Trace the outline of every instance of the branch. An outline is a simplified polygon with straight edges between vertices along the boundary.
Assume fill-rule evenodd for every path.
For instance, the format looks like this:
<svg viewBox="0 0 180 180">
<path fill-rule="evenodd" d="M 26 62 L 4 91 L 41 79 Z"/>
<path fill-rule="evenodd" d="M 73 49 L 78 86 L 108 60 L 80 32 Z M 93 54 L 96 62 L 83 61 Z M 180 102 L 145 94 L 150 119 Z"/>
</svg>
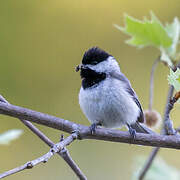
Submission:
<svg viewBox="0 0 180 180">
<path fill-rule="evenodd" d="M 53 148 L 51 148 L 49 152 L 42 156 L 36 159 L 26 163 L 23 165 L 19 167 L 13 169 L 4 173 L 0 174 L 0 179 L 1 179 L 10 175 L 17 173 L 26 169 L 30 169 L 37 165 L 41 163 L 45 163 L 46 162 L 56 153 L 60 152 L 63 148 L 71 143 L 76 139 L 77 139 L 77 133 L 73 133 L 62 141 L 56 144 L 55 145 Z"/>
<path fill-rule="evenodd" d="M 20 119 L 24 119 L 28 121 L 34 122 L 38 124 L 44 125 L 52 128 L 57 129 L 70 133 L 76 130 L 78 130 L 78 128 L 82 128 L 84 127 L 83 125 L 79 125 L 70 121 L 66 120 L 53 116 L 39 112 L 28 109 L 13 105 L 2 102 L 0 102 L 0 114 L 2 114 L 6 115 Z"/>
<path fill-rule="evenodd" d="M 132 139 L 128 132 L 117 130 L 102 128 L 97 128 L 95 133 L 92 135 L 90 131 L 89 127 L 78 124 L 59 118 L 31 110 L 17 106 L 0 102 L 0 113 L 21 119 L 25 119 L 29 121 L 36 122 L 36 123 L 44 125 L 70 133 L 73 131 L 78 131 L 78 138 L 81 139 L 94 139 L 107 141 L 118 142 L 134 144 L 149 146 L 160 147 L 176 149 L 180 149 L 180 136 L 176 135 L 177 136 L 168 136 L 155 134 L 151 135 L 149 134 L 137 133 L 136 139 L 132 140 Z"/>
<path fill-rule="evenodd" d="M 24 108 L 17 106 L 12 105 L 4 102 L 0 102 L 0 113 L 21 119 L 26 119 L 26 122 L 29 121 L 44 125 L 70 133 L 74 131 L 78 132 L 78 138 L 81 139 L 94 139 L 108 141 L 126 143 L 142 145 L 158 147 L 170 148 L 175 149 L 180 149 L 180 136 L 178 135 L 171 136 L 154 134 L 148 134 L 138 133 L 136 134 L 136 138 L 132 140 L 132 139 L 128 132 L 124 132 L 119 130 L 115 130 L 103 128 L 97 128 L 94 134 L 92 135 L 90 131 L 89 127 L 74 123 L 70 121 L 59 118 L 46 114 L 39 112 L 34 111 Z"/>
<path fill-rule="evenodd" d="M 59 152 L 58 153 L 66 162 L 71 168 L 74 172 L 79 178 L 80 180 L 84 180 L 88 179 L 86 177 L 80 169 L 73 160 L 70 155 L 67 149 L 64 146 L 64 149 L 63 149 Z M 52 148 L 55 144 L 44 134 L 36 127 L 30 122 L 29 122 L 25 120 L 20 119 L 25 126 L 26 126 L 35 134 L 44 142 L 49 146 Z M 4 97 L 0 95 L 0 101 L 5 103 L 9 104 L 9 103 Z M 61 141 L 63 140 L 61 137 Z"/>
</svg>

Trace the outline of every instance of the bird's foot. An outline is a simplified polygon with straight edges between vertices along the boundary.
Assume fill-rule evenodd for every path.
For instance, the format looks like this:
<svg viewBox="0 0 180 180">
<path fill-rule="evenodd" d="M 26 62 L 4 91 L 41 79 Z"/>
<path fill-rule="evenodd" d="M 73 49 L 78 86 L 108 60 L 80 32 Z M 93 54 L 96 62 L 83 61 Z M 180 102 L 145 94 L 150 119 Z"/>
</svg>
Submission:
<svg viewBox="0 0 180 180">
<path fill-rule="evenodd" d="M 134 129 L 129 125 L 127 125 L 129 130 L 130 135 L 134 141 L 135 137 L 136 139 L 136 130 Z"/>
<path fill-rule="evenodd" d="M 93 135 L 94 134 L 96 130 L 98 125 L 102 126 L 101 125 L 103 124 L 99 123 L 93 123 L 92 125 L 91 123 L 90 130 L 91 134 Z"/>
<path fill-rule="evenodd" d="M 92 125 L 91 123 L 90 130 L 91 134 L 94 134 L 97 127 L 97 123 L 93 123 Z"/>
</svg>

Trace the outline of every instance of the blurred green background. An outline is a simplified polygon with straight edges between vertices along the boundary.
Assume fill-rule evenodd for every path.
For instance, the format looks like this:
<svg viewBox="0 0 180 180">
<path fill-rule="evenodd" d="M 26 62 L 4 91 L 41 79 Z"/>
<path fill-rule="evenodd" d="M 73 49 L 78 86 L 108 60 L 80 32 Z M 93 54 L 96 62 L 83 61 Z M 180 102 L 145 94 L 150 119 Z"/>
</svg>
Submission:
<svg viewBox="0 0 180 180">
<path fill-rule="evenodd" d="M 160 53 L 153 48 L 147 48 L 140 50 L 123 43 L 128 37 L 113 27 L 114 23 L 124 26 L 123 15 L 125 13 L 140 19 L 148 15 L 151 9 L 162 22 L 171 22 L 175 16 L 180 17 L 180 4 L 178 0 L 153 0 L 149 1 L 139 0 L 134 1 L 128 0 L 114 0 L 108 1 L 98 0 L 48 0 L 44 1 L 40 0 L 5 0 L 0 2 L 0 79 L 1 89 L 0 93 L 9 101 L 13 104 L 25 107 L 47 113 L 85 125 L 89 125 L 89 123 L 80 110 L 78 102 L 78 94 L 80 86 L 80 78 L 78 73 L 75 73 L 74 67 L 80 63 L 84 51 L 93 46 L 98 46 L 104 49 L 113 55 L 121 65 L 121 69 L 130 80 L 138 95 L 144 109 L 148 107 L 149 80 L 151 67 L 153 62 Z M 68 147 L 72 157 L 77 163 L 90 180 L 95 179 L 102 179 L 106 180 L 113 179 L 130 179 L 133 170 L 134 157 L 140 155 L 148 155 L 152 147 L 147 147 L 124 144 L 90 140 L 77 141 Z M 0 172 L 11 169 L 28 161 L 36 158 L 47 152 L 50 149 L 16 119 L 1 115 L 0 120 L 0 133 L 10 129 L 17 128 L 25 130 L 23 136 L 8 146 L 0 146 Z M 49 180 L 50 178 L 54 180 L 63 179 L 72 180 L 77 178 L 63 160 L 56 155 L 47 163 L 6 178 L 8 180 L 30 180 L 34 179 L 43 180 Z M 155 99 L 154 106 L 162 115 L 168 87 L 167 79 L 168 69 L 161 64 L 158 68 L 155 74 Z M 162 149 L 159 154 L 170 164 L 180 169 L 179 156 L 179 151 L 167 149 Z M 57 143 L 62 132 L 56 130 L 40 126 L 37 126 L 44 132 Z M 180 125 L 178 121 L 179 109 L 176 107 L 171 114 L 175 125 Z"/>
</svg>

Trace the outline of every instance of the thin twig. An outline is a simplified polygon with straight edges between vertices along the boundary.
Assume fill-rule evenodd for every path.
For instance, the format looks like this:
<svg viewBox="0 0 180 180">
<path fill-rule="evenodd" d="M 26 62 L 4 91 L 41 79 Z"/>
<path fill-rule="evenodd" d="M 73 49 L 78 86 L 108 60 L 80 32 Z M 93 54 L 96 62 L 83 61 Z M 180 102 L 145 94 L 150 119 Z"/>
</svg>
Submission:
<svg viewBox="0 0 180 180">
<path fill-rule="evenodd" d="M 166 111 L 165 116 L 166 114 L 165 118 L 164 129 L 166 134 L 170 135 L 174 135 L 176 132 L 173 127 L 173 123 L 170 118 L 170 113 L 173 108 L 175 103 L 177 102 L 180 97 L 180 91 L 178 92 L 176 92 L 174 96 L 167 105 Z"/>
<path fill-rule="evenodd" d="M 68 150 L 64 146 L 64 149 L 63 149 L 59 152 L 58 153 L 66 162 L 71 168 L 80 180 L 87 180 L 86 176 L 84 174 L 78 166 L 71 157 Z M 24 124 L 36 134 L 39 138 L 45 142 L 48 146 L 53 147 L 55 144 L 46 136 L 36 127 L 30 122 L 29 121 L 21 120 Z"/>
<path fill-rule="evenodd" d="M 169 104 L 173 95 L 174 88 L 175 87 L 171 86 L 169 88 L 166 104 L 165 108 L 163 126 L 161 132 L 161 134 L 165 134 L 169 133 L 168 130 L 169 129 L 171 135 L 171 133 L 175 133 L 175 132 L 172 126 L 172 122 L 169 117 L 169 114 L 172 109 L 172 107 L 170 111 L 169 108 L 170 110 L 169 105 Z M 146 161 L 145 165 L 140 173 L 139 178 L 139 180 L 143 180 L 144 177 L 151 165 L 158 152 L 160 148 L 159 147 L 155 147 L 152 151 L 147 161 Z M 176 71 L 177 67 L 180 67 L 180 61 L 174 68 L 173 66 L 173 71 Z M 169 123 L 169 127 L 168 126 Z"/>
<path fill-rule="evenodd" d="M 160 148 L 158 147 L 155 148 L 154 147 L 150 155 L 149 156 L 149 157 L 143 168 L 142 172 L 140 174 L 139 178 L 137 179 L 142 180 L 143 180 L 144 177 L 146 173 L 150 167 L 154 159 Z"/>
<path fill-rule="evenodd" d="M 153 161 L 158 153 L 160 149 L 160 147 L 154 147 L 152 151 L 148 158 L 139 175 L 139 179 L 138 177 L 139 180 L 143 180 L 147 172 L 151 166 Z M 167 98 L 166 103 L 166 104 L 164 112 L 164 119 L 163 117 L 164 121 L 163 121 L 164 123 L 162 124 L 165 124 L 166 120 L 167 122 L 166 116 L 167 118 L 168 109 L 168 105 L 172 97 L 174 89 L 172 85 L 171 87 L 170 85 Z M 161 130 L 161 134 L 166 134 L 166 131 L 164 130 L 164 126 L 163 127 Z"/>
<path fill-rule="evenodd" d="M 69 165 L 79 178 L 81 180 L 87 180 L 86 176 L 85 176 L 81 170 L 76 164 L 71 157 L 69 153 L 69 152 L 65 146 L 60 152 L 61 153 L 61 157 L 65 160 L 68 165 L 69 163 Z M 64 137 L 62 134 L 61 138 L 60 142 L 61 141 L 65 138 Z"/>
<path fill-rule="evenodd" d="M 153 103 L 153 99 L 154 93 L 153 94 L 154 90 L 154 74 L 157 66 L 160 60 L 160 55 L 154 62 L 152 66 L 150 78 L 150 84 L 149 99 L 149 106 L 148 106 L 150 111 L 151 110 L 152 110 Z"/>
<path fill-rule="evenodd" d="M 66 161 L 66 162 L 71 168 L 80 180 L 84 180 L 88 179 L 86 177 L 80 169 L 73 160 L 70 155 L 67 149 L 65 148 L 61 151 L 57 153 Z M 25 126 L 26 126 L 35 134 L 44 142 L 49 146 L 52 148 L 55 144 L 43 133 L 35 126 L 30 122 L 25 120 L 20 119 Z M 6 103 L 10 104 L 9 103 L 4 97 L 0 95 L 0 101 Z"/>
<path fill-rule="evenodd" d="M 152 110 L 154 95 L 154 74 L 158 64 L 160 61 L 160 55 L 154 62 L 152 66 L 150 78 L 150 84 L 149 99 L 149 103 L 148 107 L 151 112 Z M 139 180 L 142 180 L 146 173 L 150 167 L 153 161 L 153 160 L 158 152 L 159 148 L 160 147 L 155 147 L 152 151 L 142 170 L 140 173 L 139 178 Z"/>
<path fill-rule="evenodd" d="M 49 152 L 42 156 L 36 159 L 26 163 L 23 165 L 6 172 L 5 172 L 1 174 L 0 175 L 0 179 L 2 179 L 3 178 L 11 175 L 17 173 L 26 169 L 30 169 L 37 165 L 41 163 L 45 163 L 46 162 L 56 153 L 60 152 L 63 148 L 71 143 L 76 139 L 77 139 L 77 133 L 73 133 L 62 141 L 56 144 L 55 145 L 53 148 L 51 148 Z"/>
</svg>

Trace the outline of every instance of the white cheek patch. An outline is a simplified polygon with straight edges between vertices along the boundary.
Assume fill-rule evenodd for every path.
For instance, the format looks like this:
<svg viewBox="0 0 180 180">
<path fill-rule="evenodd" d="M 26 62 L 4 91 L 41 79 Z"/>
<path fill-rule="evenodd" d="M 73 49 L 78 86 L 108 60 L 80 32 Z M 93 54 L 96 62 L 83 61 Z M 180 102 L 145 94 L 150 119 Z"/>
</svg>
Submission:
<svg viewBox="0 0 180 180">
<path fill-rule="evenodd" d="M 114 71 L 120 72 L 120 68 L 117 62 L 114 57 L 110 56 L 109 58 L 108 56 L 108 59 L 99 63 L 96 65 L 87 65 L 87 67 L 89 67 L 91 69 L 96 71 L 97 72 L 104 72 L 108 73 Z"/>
</svg>

